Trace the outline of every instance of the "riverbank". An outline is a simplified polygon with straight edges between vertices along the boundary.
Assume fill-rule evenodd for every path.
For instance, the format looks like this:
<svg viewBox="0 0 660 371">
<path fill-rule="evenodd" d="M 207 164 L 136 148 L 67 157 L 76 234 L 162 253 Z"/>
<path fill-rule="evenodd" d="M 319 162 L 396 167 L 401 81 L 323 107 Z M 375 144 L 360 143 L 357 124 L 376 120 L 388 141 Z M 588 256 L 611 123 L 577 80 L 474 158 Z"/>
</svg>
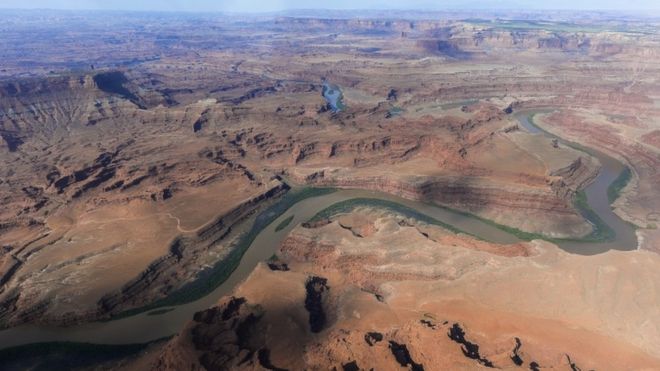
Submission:
<svg viewBox="0 0 660 371">
<path fill-rule="evenodd" d="M 295 204 L 308 198 L 316 197 L 334 192 L 336 190 L 329 188 L 312 188 L 308 187 L 287 192 L 281 199 L 269 207 L 258 215 L 247 232 L 242 233 L 231 247 L 231 251 L 226 258 L 219 261 L 209 270 L 192 282 L 166 297 L 149 305 L 125 311 L 113 316 L 109 320 L 114 320 L 128 317 L 160 308 L 179 305 L 195 301 L 207 295 L 225 281 L 234 271 L 247 250 L 261 231 Z"/>
</svg>

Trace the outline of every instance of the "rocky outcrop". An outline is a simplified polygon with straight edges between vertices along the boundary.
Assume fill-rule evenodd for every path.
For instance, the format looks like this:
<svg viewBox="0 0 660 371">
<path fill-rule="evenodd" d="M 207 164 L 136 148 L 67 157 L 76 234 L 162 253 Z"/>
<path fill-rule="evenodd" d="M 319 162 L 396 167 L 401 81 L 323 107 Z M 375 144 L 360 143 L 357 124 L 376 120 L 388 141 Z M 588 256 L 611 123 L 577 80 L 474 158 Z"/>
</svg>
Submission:
<svg viewBox="0 0 660 371">
<path fill-rule="evenodd" d="M 585 164 L 583 158 L 579 157 L 566 167 L 551 172 L 550 175 L 558 177 L 560 179 L 550 182 L 551 187 L 557 196 L 566 201 L 570 201 L 575 193 L 585 187 L 598 175 L 598 170 Z"/>
<path fill-rule="evenodd" d="M 537 291 L 538 285 L 556 274 L 548 266 L 572 260 L 568 273 L 583 265 L 583 258 L 561 252 L 547 243 L 534 243 L 540 254 L 524 257 L 508 257 L 467 249 L 460 241 L 430 241 L 413 230 L 421 225 L 412 218 L 403 224 L 391 213 L 360 210 L 351 212 L 370 217 L 379 228 L 374 234 L 363 237 L 353 235 L 333 222 L 316 228 L 296 228 L 280 247 L 278 261 L 288 263 L 289 271 L 273 271 L 262 263 L 234 292 L 243 299 L 225 298 L 215 307 L 196 315 L 186 328 L 163 349 L 152 369 L 171 370 L 184 366 L 194 369 L 201 363 L 241 370 L 254 369 L 256 350 L 259 366 L 268 369 L 398 369 L 403 367 L 414 370 L 498 368 L 507 370 L 522 369 L 598 369 L 610 367 L 655 367 L 660 361 L 642 354 L 638 349 L 620 342 L 619 316 L 610 317 L 612 332 L 606 337 L 574 325 L 581 322 L 584 310 L 577 310 L 566 317 L 561 303 L 548 308 L 547 295 L 582 297 L 581 293 L 560 289 Z M 322 300 L 323 315 L 333 319 L 326 323 L 320 334 L 310 331 L 311 308 L 317 308 Z M 253 331 L 239 332 L 238 328 L 251 313 L 256 315 Z M 367 284 L 364 272 L 378 272 L 380 278 Z M 428 275 L 438 264 L 448 274 Z M 532 273 L 523 281 L 519 269 L 545 276 L 536 278 Z M 371 294 L 375 291 L 384 293 L 385 300 L 378 300 Z M 508 290 L 490 289 L 496 280 Z M 239 341 L 238 333 L 249 333 L 246 341 Z M 525 312 L 531 308 L 539 308 L 545 314 Z M 294 237 L 309 234 L 310 243 Z M 584 277 L 571 280 L 592 279 L 593 272 L 587 272 Z M 636 331 L 631 327 L 626 338 L 636 337 Z M 634 270 L 639 261 L 633 258 L 628 262 Z M 569 323 L 550 319 L 558 316 L 565 318 Z M 603 290 L 604 297 L 611 297 L 609 290 Z M 602 266 L 593 268 L 602 273 Z M 535 292 L 533 301 L 528 295 Z"/>
<path fill-rule="evenodd" d="M 269 369 L 275 369 L 270 363 L 268 355 L 268 349 L 263 348 L 263 340 L 259 340 L 258 326 L 263 315 L 258 306 L 254 306 L 243 298 L 232 297 L 227 300 L 223 304 L 195 314 L 193 322 L 187 326 L 185 335 L 177 337 L 166 346 L 167 352 L 157 359 L 154 365 L 154 369 L 166 369 L 171 370 L 182 369 L 199 370 L 203 369 L 224 370 L 233 369 L 237 367 L 253 367 L 257 365 Z"/>
<path fill-rule="evenodd" d="M 302 144 L 293 143 L 290 149 L 291 157 L 290 164 L 294 165 L 322 160 L 332 160 L 338 158 L 353 157 L 352 163 L 356 167 L 363 167 L 372 166 L 382 162 L 393 163 L 405 161 L 419 153 L 422 138 L 411 136 L 385 136 L 351 140 L 340 140 L 332 142 L 314 142 Z M 271 151 L 265 153 L 265 157 L 271 157 L 275 154 Z"/>
<path fill-rule="evenodd" d="M 22 262 L 14 256 L 11 252 L 12 248 L 8 246 L 0 248 L 0 287 L 6 283 L 19 268 Z"/>
<path fill-rule="evenodd" d="M 223 242 L 237 225 L 246 221 L 264 207 L 267 201 L 279 197 L 289 189 L 286 184 L 281 183 L 262 194 L 243 203 L 224 215 L 220 216 L 192 235 L 185 235 L 178 237 L 170 244 L 169 253 L 153 262 L 137 277 L 128 282 L 117 292 L 105 295 L 98 303 L 100 315 L 114 314 L 121 311 L 142 306 L 162 298 L 204 276 L 204 272 L 199 271 L 200 267 L 194 263 L 198 256 L 213 246 Z M 225 264 L 223 259 L 229 258 L 230 253 L 226 251 L 223 257 L 214 264 L 219 265 Z"/>
<path fill-rule="evenodd" d="M 383 340 L 383 336 L 381 333 L 375 332 L 369 332 L 363 337 L 365 338 L 365 342 L 370 346 L 372 346 L 377 343 Z"/>
<path fill-rule="evenodd" d="M 0 319 L 6 324 L 13 325 L 38 320 L 50 323 L 69 324 L 109 317 L 120 312 L 144 306 L 164 298 L 184 287 L 189 291 L 193 290 L 197 281 L 205 279 L 212 270 L 227 264 L 236 264 L 232 256 L 237 253 L 228 240 L 236 237 L 231 234 L 233 230 L 255 216 L 258 212 L 288 191 L 288 185 L 278 182 L 262 193 L 245 201 L 225 214 L 221 215 L 198 230 L 179 235 L 170 243 L 167 254 L 155 260 L 137 276 L 127 282 L 120 288 L 113 292 L 106 293 L 98 302 L 96 307 L 84 308 L 58 315 L 44 313 L 51 308 L 50 300 L 37 297 L 31 298 L 19 291 L 2 293 Z M 21 266 L 22 261 L 8 253 L 3 259 L 3 283 L 7 282 Z M 212 252 L 219 255 L 210 267 L 205 261 L 205 255 L 213 249 L 218 250 L 219 245 L 221 250 Z M 71 263 L 65 261 L 58 264 L 63 267 Z M 87 257 L 78 257 L 76 261 L 84 261 Z M 58 265 L 49 268 L 56 271 Z"/>
</svg>

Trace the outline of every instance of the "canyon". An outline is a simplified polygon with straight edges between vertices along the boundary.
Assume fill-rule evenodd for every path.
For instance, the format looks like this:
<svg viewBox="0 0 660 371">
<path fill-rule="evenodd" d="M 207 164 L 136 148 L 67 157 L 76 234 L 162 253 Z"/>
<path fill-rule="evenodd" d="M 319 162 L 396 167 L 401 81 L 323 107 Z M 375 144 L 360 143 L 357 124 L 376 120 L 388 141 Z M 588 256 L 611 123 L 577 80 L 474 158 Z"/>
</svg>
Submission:
<svg viewBox="0 0 660 371">
<path fill-rule="evenodd" d="M 660 120 L 660 40 L 656 20 L 597 15 L 575 18 L 562 13 L 517 14 L 517 18 L 471 18 L 459 12 L 432 16 L 412 12 L 408 18 L 289 15 L 273 16 L 125 13 L 109 28 L 101 25 L 102 13 L 65 14 L 43 10 L 37 38 L 25 34 L 33 25 L 28 10 L 0 12 L 6 54 L 0 76 L 0 324 L 8 332 L 26 326 L 74 326 L 113 320 L 192 302 L 208 294 L 230 276 L 260 230 L 283 220 L 289 207 L 335 189 L 374 191 L 446 210 L 453 216 L 435 221 L 381 203 L 351 208 L 282 226 L 282 242 L 269 247 L 277 254 L 261 263 L 213 307 L 195 313 L 177 336 L 151 346 L 150 351 L 105 366 L 141 369 L 340 369 L 453 368 L 654 369 L 660 367 L 657 301 L 660 200 Z M 465 231 L 452 223 L 458 214 L 509 234 L 508 243 Z M 625 246 L 606 226 L 614 216 L 628 222 L 633 246 Z M 597 184 L 615 213 L 604 221 L 587 188 Z M 624 168 L 612 185 L 598 183 L 599 175 L 612 170 L 609 158 Z M 606 246 L 596 252 L 580 251 L 580 241 Z M 520 125 L 523 118 L 544 132 Z M 338 100 L 328 101 L 326 89 L 332 89 Z"/>
</svg>

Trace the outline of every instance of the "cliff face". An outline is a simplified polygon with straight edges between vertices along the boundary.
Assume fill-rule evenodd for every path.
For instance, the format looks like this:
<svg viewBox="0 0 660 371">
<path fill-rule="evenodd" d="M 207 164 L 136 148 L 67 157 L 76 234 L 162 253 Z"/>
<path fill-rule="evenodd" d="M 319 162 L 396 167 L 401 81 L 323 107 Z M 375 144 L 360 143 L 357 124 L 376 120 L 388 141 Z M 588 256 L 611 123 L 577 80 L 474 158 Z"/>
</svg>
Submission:
<svg viewBox="0 0 660 371">
<path fill-rule="evenodd" d="M 435 177 L 421 177 L 403 178 L 385 175 L 369 177 L 351 175 L 328 169 L 314 172 L 305 176 L 296 177 L 297 181 L 318 186 L 333 186 L 345 188 L 367 189 L 379 191 L 414 200 L 434 203 L 474 213 L 504 224 L 520 228 L 527 231 L 547 234 L 556 237 L 567 237 L 587 234 L 592 230 L 572 206 L 572 198 L 577 189 L 581 189 L 597 175 L 599 169 L 593 165 L 586 167 L 579 157 L 567 167 L 556 171 L 546 178 L 540 189 L 536 183 L 533 187 L 526 187 L 524 182 L 510 184 L 498 187 L 490 185 L 478 178 Z M 533 224 L 528 221 L 542 219 L 543 223 Z"/>
<path fill-rule="evenodd" d="M 19 145 L 33 137 L 47 140 L 48 136 L 58 138 L 66 132 L 77 131 L 105 122 L 120 126 L 126 125 L 126 116 L 140 116 L 138 110 L 156 106 L 164 102 L 161 94 L 140 88 L 121 71 L 95 73 L 73 74 L 25 79 L 16 81 L 0 82 L 0 134 L 11 151 L 16 151 Z"/>
<path fill-rule="evenodd" d="M 303 30 L 320 32 L 331 31 L 357 35 L 367 35 L 393 38 L 403 40 L 409 39 L 417 48 L 429 54 L 440 55 L 459 59 L 480 58 L 493 53 L 493 47 L 512 52 L 530 51 L 539 53 L 554 52 L 602 57 L 608 57 L 620 54 L 643 56 L 656 52 L 635 44 L 638 38 L 634 33 L 614 35 L 598 27 L 583 26 L 587 31 L 580 31 L 578 27 L 556 24 L 544 29 L 533 21 L 528 23 L 524 21 L 496 24 L 490 22 L 468 21 L 458 22 L 450 20 L 416 20 L 394 19 L 390 20 L 368 19 L 326 19 L 285 17 L 274 20 L 273 25 L 276 29 Z"/>
<path fill-rule="evenodd" d="M 141 307 L 157 301 L 185 287 L 192 287 L 196 281 L 208 275 L 209 266 L 221 266 L 236 263 L 228 258 L 232 255 L 231 242 L 238 236 L 235 230 L 241 231 L 266 206 L 270 204 L 288 190 L 288 186 L 276 181 L 264 192 L 245 201 L 228 212 L 216 218 L 194 232 L 180 234 L 169 244 L 168 253 L 151 262 L 143 271 L 115 291 L 107 293 L 98 301 L 97 306 L 81 306 L 77 309 L 63 313 L 53 312 L 51 306 L 56 305 L 41 295 L 26 296 L 17 290 L 6 291 L 0 304 L 3 310 L 0 314 L 0 320 L 6 325 L 10 326 L 27 322 L 37 322 L 64 325 L 105 318 L 123 311 Z M 5 276 L 8 281 L 20 265 L 20 261 L 12 262 L 16 258 L 7 254 L 3 267 L 7 269 Z M 215 256 L 214 260 L 209 260 L 209 256 Z"/>
<path fill-rule="evenodd" d="M 463 107 L 463 111 L 471 113 L 473 118 L 462 122 L 432 123 L 438 132 L 427 131 L 415 138 L 416 127 L 406 122 L 406 133 L 393 142 L 389 137 L 373 140 L 369 146 L 358 145 L 344 146 L 345 151 L 322 151 L 314 150 L 298 152 L 296 166 L 290 168 L 289 175 L 298 182 L 315 185 L 378 190 L 405 198 L 435 203 L 466 211 L 528 231 L 559 237 L 581 236 L 589 233 L 591 228 L 574 209 L 572 203 L 575 192 L 583 188 L 599 173 L 598 161 L 579 151 L 553 146 L 551 141 L 522 132 L 515 126 L 508 126 L 501 112 L 492 112 L 490 106 L 481 107 L 476 105 Z M 512 142 L 524 151 L 511 153 L 511 160 L 521 165 L 501 166 L 504 155 L 495 152 L 509 153 Z M 536 160 L 522 161 L 526 155 L 543 161 L 544 167 L 534 170 Z M 349 157 L 343 162 L 353 165 L 342 167 L 337 152 Z M 337 142 L 324 147 L 338 148 Z M 447 134 L 438 134 L 440 126 Z M 491 160 L 491 156 L 500 158 L 496 161 Z M 317 142 L 312 148 L 320 148 Z M 540 223 L 532 222 L 543 219 Z"/>
<path fill-rule="evenodd" d="M 228 259 L 231 254 L 230 239 L 238 237 L 232 231 L 240 228 L 272 201 L 283 195 L 289 189 L 285 184 L 279 183 L 265 192 L 242 203 L 226 214 L 220 216 L 191 235 L 184 235 L 176 237 L 169 247 L 169 253 L 152 262 L 143 272 L 128 282 L 116 292 L 108 293 L 98 301 L 98 316 L 107 316 L 126 310 L 140 307 L 164 298 L 170 294 L 204 277 L 208 272 L 203 268 L 207 263 L 204 255 L 213 253 L 221 256 L 212 264 L 216 266 L 235 264 Z"/>
<path fill-rule="evenodd" d="M 67 77 L 44 79 L 36 79 L 13 82 L 7 82 L 0 84 L 0 136 L 6 149 L 13 152 L 17 150 L 28 138 L 36 133 L 51 134 L 61 126 L 81 122 L 84 116 L 80 114 L 79 104 L 83 101 L 88 101 L 87 97 L 94 97 L 95 85 L 90 76 L 81 76 L 79 77 Z"/>
<path fill-rule="evenodd" d="M 623 53 L 630 54 L 644 53 L 644 49 L 633 43 L 634 37 L 626 36 L 614 38 L 604 33 L 593 33 L 564 31 L 528 30 L 523 29 L 513 30 L 490 29 L 483 27 L 474 28 L 467 26 L 462 27 L 456 26 L 451 30 L 450 37 L 443 41 L 452 47 L 467 52 L 474 52 L 478 56 L 484 51 L 493 48 L 504 48 L 512 51 L 556 52 L 587 55 L 595 57 L 607 57 Z"/>
<path fill-rule="evenodd" d="M 235 161 L 240 154 L 218 151 L 207 141 L 191 140 L 187 127 L 204 111 L 204 105 L 197 105 L 166 113 L 158 109 L 146 109 L 154 96 L 140 89 L 121 72 L 27 79 L 5 83 L 0 90 L 0 130 L 5 146 L 0 146 L 3 163 L 0 182 L 3 204 L 0 214 L 0 241 L 3 251 L 0 264 L 0 316 L 4 326 L 36 321 L 63 324 L 95 319 L 162 298 L 198 276 L 205 267 L 216 263 L 211 256 L 199 256 L 200 251 L 212 252 L 226 258 L 229 232 L 286 190 L 281 183 L 255 173 Z M 203 189 L 220 195 L 211 198 Z M 139 89 L 145 96 L 136 95 Z"/>
</svg>

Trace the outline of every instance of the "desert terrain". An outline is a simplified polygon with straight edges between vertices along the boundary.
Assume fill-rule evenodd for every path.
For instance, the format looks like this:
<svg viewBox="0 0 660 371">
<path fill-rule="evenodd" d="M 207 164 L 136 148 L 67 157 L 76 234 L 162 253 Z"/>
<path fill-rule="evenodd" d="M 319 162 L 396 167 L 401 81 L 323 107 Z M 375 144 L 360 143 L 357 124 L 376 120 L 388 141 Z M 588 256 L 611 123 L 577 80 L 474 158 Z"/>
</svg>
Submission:
<svg viewBox="0 0 660 371">
<path fill-rule="evenodd" d="M 660 370 L 660 269 L 660 41 L 659 20 L 601 14 L 521 13 L 502 15 L 404 12 L 397 16 L 367 13 L 358 19 L 340 11 L 324 17 L 304 12 L 281 15 L 159 14 L 40 11 L 37 25 L 31 11 L 2 11 L 0 17 L 3 50 L 0 89 L 0 346 L 25 326 L 52 332 L 105 320 L 105 327 L 150 310 L 165 321 L 171 308 L 205 298 L 231 275 L 246 251 L 264 246 L 276 253 L 246 271 L 211 308 L 189 314 L 178 332 L 131 355 L 94 361 L 92 367 L 136 369 L 466 369 Z M 373 196 L 305 207 L 304 202 L 348 190 L 374 191 Z M 16 370 L 53 359 L 45 356 L 6 359 Z M 273 242 L 253 246 L 267 226 Z M 122 344 L 142 343 L 125 334 Z M 310 214 L 304 219 L 295 205 Z"/>
</svg>

